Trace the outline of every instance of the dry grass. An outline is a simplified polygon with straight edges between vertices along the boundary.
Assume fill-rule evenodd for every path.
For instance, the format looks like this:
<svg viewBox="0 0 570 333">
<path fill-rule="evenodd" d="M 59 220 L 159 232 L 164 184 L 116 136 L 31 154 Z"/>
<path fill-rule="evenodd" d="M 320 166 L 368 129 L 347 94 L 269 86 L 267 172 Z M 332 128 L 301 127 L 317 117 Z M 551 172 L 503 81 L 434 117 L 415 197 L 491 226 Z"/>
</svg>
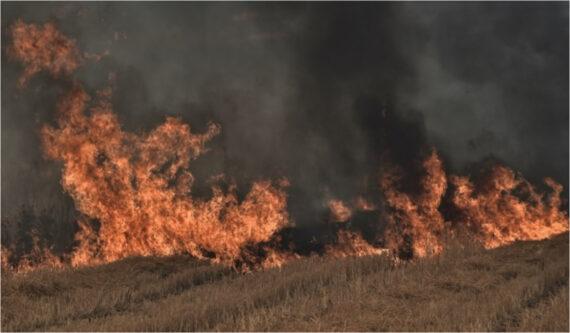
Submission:
<svg viewBox="0 0 570 333">
<path fill-rule="evenodd" d="M 70 271 L 36 271 L 26 275 L 2 276 L 2 331 L 285 331 L 501 331 L 568 331 L 568 235 L 561 235 L 549 241 L 520 243 L 490 251 L 474 249 L 453 250 L 438 258 L 397 266 L 382 257 L 350 258 L 341 260 L 312 258 L 296 261 L 280 269 L 242 275 L 225 268 L 198 263 L 186 257 L 162 258 L 134 258 L 104 266 Z"/>
</svg>

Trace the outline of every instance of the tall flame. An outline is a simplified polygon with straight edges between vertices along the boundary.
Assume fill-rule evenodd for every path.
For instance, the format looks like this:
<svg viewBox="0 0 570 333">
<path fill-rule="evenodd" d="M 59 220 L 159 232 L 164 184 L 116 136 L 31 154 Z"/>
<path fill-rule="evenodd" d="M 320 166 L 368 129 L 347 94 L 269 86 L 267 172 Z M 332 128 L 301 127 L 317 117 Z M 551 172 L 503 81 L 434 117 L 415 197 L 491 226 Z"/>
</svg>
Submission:
<svg viewBox="0 0 570 333">
<path fill-rule="evenodd" d="M 401 179 L 400 171 L 396 169 L 386 172 L 382 177 L 380 184 L 390 210 L 387 217 L 387 226 L 385 232 L 386 246 L 396 251 L 407 251 L 411 255 L 420 257 L 441 252 L 443 248 L 441 241 L 445 226 L 444 220 L 438 209 L 447 187 L 447 180 L 440 160 L 434 150 L 423 163 L 425 174 L 421 181 L 421 192 L 415 195 L 403 192 L 398 190 L 398 183 Z"/>
<path fill-rule="evenodd" d="M 59 103 L 57 127 L 43 126 L 41 134 L 46 157 L 63 162 L 62 186 L 73 198 L 77 207 L 86 217 L 97 220 L 101 225 L 97 231 L 88 223 L 83 222 L 77 238 L 80 244 L 71 259 L 74 265 L 111 261 L 134 255 L 167 255 L 184 252 L 200 257 L 213 255 L 216 262 L 230 262 L 238 258 L 242 247 L 247 244 L 254 244 L 266 241 L 289 222 L 286 207 L 286 197 L 281 184 L 274 185 L 268 181 L 255 182 L 242 203 L 238 202 L 234 185 L 225 193 L 219 185 L 212 188 L 212 197 L 207 200 L 192 198 L 191 191 L 193 177 L 189 170 L 190 161 L 206 152 L 205 144 L 221 131 L 218 125 L 211 123 L 204 134 L 192 134 L 190 126 L 175 118 L 168 118 L 166 122 L 147 134 L 139 135 L 123 131 L 107 99 L 107 94 L 100 94 L 98 102 L 85 114 L 89 97 L 79 85 Z"/>
</svg>

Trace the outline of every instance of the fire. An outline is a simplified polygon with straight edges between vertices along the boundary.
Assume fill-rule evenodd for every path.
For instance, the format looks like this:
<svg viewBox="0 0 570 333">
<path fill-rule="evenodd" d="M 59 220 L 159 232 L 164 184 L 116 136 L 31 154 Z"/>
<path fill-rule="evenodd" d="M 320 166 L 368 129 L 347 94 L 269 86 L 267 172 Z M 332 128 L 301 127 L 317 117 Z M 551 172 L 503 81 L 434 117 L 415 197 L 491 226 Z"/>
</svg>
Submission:
<svg viewBox="0 0 570 333">
<path fill-rule="evenodd" d="M 538 240 L 548 238 L 556 234 L 568 231 L 568 216 L 560 209 L 562 186 L 549 178 L 545 178 L 545 183 L 552 191 L 545 200 L 544 195 L 537 192 L 532 185 L 509 169 L 503 166 L 495 166 L 480 190 L 476 190 L 474 185 L 467 177 L 452 176 L 450 180 L 455 187 L 453 194 L 453 202 L 460 211 L 463 223 L 486 248 L 493 248 L 519 240 Z M 528 198 L 524 201 L 522 197 Z"/>
<path fill-rule="evenodd" d="M 405 251 L 409 255 L 421 257 L 439 253 L 444 249 L 441 240 L 445 227 L 444 219 L 438 209 L 447 187 L 446 175 L 443 170 L 442 163 L 434 150 L 423 163 L 425 174 L 421 180 L 420 193 L 416 194 L 405 193 L 398 190 L 398 183 L 401 179 L 400 171 L 396 169 L 385 173 L 382 178 L 380 184 L 385 196 L 386 201 L 390 209 L 387 218 L 387 225 L 385 233 L 385 239 L 388 247 L 397 252 Z"/>
<path fill-rule="evenodd" d="M 31 24 L 26 24 L 21 20 L 19 20 L 11 26 L 10 33 L 12 42 L 8 50 L 8 55 L 12 58 L 17 59 L 23 63 L 25 67 L 22 75 L 19 80 L 19 85 L 24 86 L 33 75 L 41 71 L 48 71 L 53 77 L 68 76 L 74 72 L 81 62 L 81 55 L 77 48 L 74 40 L 67 37 L 59 31 L 58 31 L 53 23 L 46 23 L 42 26 Z"/>
<path fill-rule="evenodd" d="M 331 214 L 331 219 L 336 222 L 345 222 L 351 218 L 352 216 L 352 211 L 343 201 L 334 199 L 328 202 L 328 206 Z"/>
<path fill-rule="evenodd" d="M 487 248 L 493 248 L 521 240 L 541 240 L 569 230 L 568 215 L 560 207 L 562 186 L 549 178 L 545 178 L 545 184 L 553 190 L 546 199 L 527 181 L 506 167 L 499 165 L 494 166 L 489 176 L 477 186 L 467 177 L 451 175 L 448 180 L 454 188 L 451 192 L 451 202 L 458 215 L 451 221 L 445 221 L 440 212 L 440 206 L 447 189 L 447 178 L 441 161 L 435 150 L 423 161 L 424 175 L 421 181 L 421 191 L 417 194 L 404 193 L 398 190 L 400 175 L 397 169 L 385 173 L 381 180 L 381 185 L 389 207 L 388 224 L 384 237 L 388 246 L 396 253 L 421 257 L 440 253 L 444 248 L 444 239 L 457 231 L 464 232 Z"/>
<path fill-rule="evenodd" d="M 1 266 L 0 266 L 2 270 L 6 271 L 10 269 L 10 263 L 9 263 L 11 255 L 11 251 L 7 248 L 3 246 L 1 246 L 0 249 L 0 262 Z"/>
<path fill-rule="evenodd" d="M 19 261 L 17 267 L 13 270 L 20 273 L 28 272 L 40 268 L 54 268 L 59 269 L 65 267 L 64 261 L 59 257 L 55 255 L 48 249 L 42 249 L 36 246 L 35 246 L 32 252 Z"/>
<path fill-rule="evenodd" d="M 47 248 L 42 248 L 39 244 L 39 238 L 35 235 L 32 236 L 33 246 L 31 252 L 23 256 L 17 263 L 17 265 L 13 267 L 10 262 L 11 256 L 11 250 L 3 246 L 1 248 L 1 266 L 2 270 L 21 273 L 25 273 L 40 268 L 63 268 L 65 264 L 63 259 L 53 254 L 51 250 Z"/>
<path fill-rule="evenodd" d="M 388 250 L 375 247 L 371 245 L 358 234 L 354 232 L 346 230 L 340 230 L 337 235 L 338 241 L 333 245 L 328 245 L 326 248 L 326 254 L 330 256 L 342 258 L 352 256 L 364 256 L 388 254 Z"/>
<path fill-rule="evenodd" d="M 264 269 L 275 268 L 280 268 L 285 264 L 293 260 L 299 259 L 300 257 L 298 254 L 286 251 L 280 251 L 269 247 L 265 249 L 267 253 L 266 253 L 265 257 L 261 263 L 260 267 Z"/>
<path fill-rule="evenodd" d="M 362 196 L 357 196 L 353 202 L 351 206 L 341 200 L 337 199 L 332 199 L 328 201 L 328 206 L 330 214 L 330 219 L 335 222 L 346 222 L 353 217 L 354 212 L 361 211 L 373 211 L 377 209 L 373 203 L 366 199 Z"/>
<path fill-rule="evenodd" d="M 238 202 L 235 185 L 227 191 L 216 185 L 212 189 L 212 196 L 209 200 L 194 198 L 191 194 L 193 177 L 189 170 L 190 162 L 206 152 L 205 144 L 221 131 L 218 125 L 210 124 L 206 132 L 201 134 L 192 134 L 190 126 L 175 118 L 170 118 L 150 133 L 139 135 L 123 131 L 108 101 L 108 94 L 100 94 L 98 102 L 86 112 L 89 97 L 79 85 L 59 103 L 57 127 L 43 126 L 42 141 L 46 157 L 63 162 L 62 186 L 73 198 L 79 211 L 89 218 L 100 222 L 98 230 L 85 221 L 81 222 L 81 230 L 77 236 L 80 245 L 72 255 L 72 265 L 79 265 L 112 261 L 135 255 L 168 255 L 184 252 L 199 258 L 211 257 L 214 262 L 230 263 L 238 258 L 242 246 L 268 241 L 274 234 L 288 223 L 284 182 L 275 185 L 268 181 L 259 181 L 253 184 L 250 191 L 242 202 Z"/>
<path fill-rule="evenodd" d="M 17 271 L 26 271 L 38 267 L 61 267 L 66 260 L 74 266 L 106 263 L 130 256 L 164 256 L 185 252 L 197 258 L 234 266 L 243 265 L 241 269 L 281 267 L 284 263 L 301 257 L 292 247 L 285 249 L 278 245 L 282 228 L 292 225 L 287 210 L 287 179 L 255 181 L 243 200 L 239 201 L 234 183 L 224 184 L 224 175 L 213 176 L 210 198 L 195 197 L 192 192 L 194 178 L 190 170 L 190 163 L 208 151 L 207 144 L 222 131 L 218 124 L 210 123 L 204 132 L 196 134 L 180 119 L 170 117 L 149 133 L 130 133 L 123 130 L 110 102 L 112 88 L 99 91 L 94 101 L 77 82 L 57 105 L 56 126 L 44 125 L 41 130 L 42 147 L 47 158 L 62 163 L 61 185 L 73 199 L 81 215 L 78 232 L 75 236 L 78 245 L 65 261 L 38 246 L 17 265 Z M 328 202 L 331 221 L 347 223 L 328 226 L 338 228 L 336 243 L 326 243 L 321 254 L 337 257 L 392 254 L 401 258 L 412 258 L 436 255 L 444 251 L 446 239 L 461 231 L 490 249 L 519 240 L 539 240 L 568 230 L 568 214 L 561 209 L 562 186 L 548 178 L 544 181 L 551 191 L 546 197 L 523 178 L 504 166 L 496 165 L 482 183 L 476 183 L 468 177 L 446 174 L 442 161 L 434 148 L 421 163 L 422 172 L 415 188 L 410 191 L 408 176 L 401 167 L 395 166 L 382 174 L 378 183 L 383 196 L 374 202 L 359 195 L 349 204 L 337 199 Z M 9 50 L 10 57 L 24 63 L 25 69 L 18 85 L 22 86 L 37 72 L 46 71 L 55 77 L 70 76 L 83 60 L 94 55 L 80 55 L 73 40 L 63 35 L 50 23 L 38 26 L 17 21 L 10 29 L 12 40 Z M 369 222 L 385 224 L 384 232 L 373 244 L 384 244 L 386 248 L 378 248 L 367 241 L 360 232 L 351 230 L 353 217 L 362 211 L 378 213 L 379 218 Z M 2 246 L 2 268 L 10 267 L 10 251 Z M 442 203 L 452 207 L 453 215 L 443 217 Z"/>
<path fill-rule="evenodd" d="M 355 201 L 354 205 L 356 210 L 361 211 L 373 211 L 377 209 L 377 207 L 372 202 L 361 196 L 358 196 L 355 200 Z"/>
</svg>

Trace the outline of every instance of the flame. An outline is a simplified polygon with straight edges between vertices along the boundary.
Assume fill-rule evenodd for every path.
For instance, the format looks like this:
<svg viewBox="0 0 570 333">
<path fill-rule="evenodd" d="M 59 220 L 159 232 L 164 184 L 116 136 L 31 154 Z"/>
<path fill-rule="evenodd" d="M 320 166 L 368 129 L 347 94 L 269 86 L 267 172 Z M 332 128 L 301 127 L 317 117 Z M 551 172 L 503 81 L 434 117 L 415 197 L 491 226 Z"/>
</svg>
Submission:
<svg viewBox="0 0 570 333">
<path fill-rule="evenodd" d="M 337 222 L 345 222 L 352 217 L 352 210 L 341 200 L 333 199 L 328 202 L 328 206 L 331 214 L 331 220 Z"/>
<path fill-rule="evenodd" d="M 53 254 L 49 249 L 45 248 L 41 248 L 35 245 L 31 253 L 27 255 L 19 261 L 14 271 L 20 273 L 24 273 L 39 269 L 45 268 L 58 269 L 65 267 L 64 261 L 59 257 Z"/>
<path fill-rule="evenodd" d="M 357 196 L 354 203 L 355 209 L 359 211 L 373 211 L 377 209 L 376 205 L 362 196 Z"/>
<path fill-rule="evenodd" d="M 25 86 L 28 80 L 35 74 L 41 71 L 48 71 L 53 77 L 67 76 L 74 72 L 81 62 L 81 55 L 77 48 L 74 40 L 67 37 L 57 30 L 53 23 L 46 23 L 42 26 L 31 24 L 26 24 L 22 20 L 18 20 L 11 26 L 10 33 L 12 41 L 8 49 L 8 55 L 12 58 L 17 59 L 24 64 L 24 71 L 19 80 L 19 86 Z"/>
<path fill-rule="evenodd" d="M 1 246 L 0 249 L 0 266 L 3 271 L 7 271 L 10 270 L 10 263 L 11 251 L 7 248 L 3 246 Z"/>
<path fill-rule="evenodd" d="M 362 256 L 379 255 L 388 254 L 388 250 L 386 249 L 377 248 L 371 245 L 358 234 L 354 232 L 346 230 L 340 230 L 337 235 L 337 242 L 332 245 L 327 245 L 325 253 L 327 255 L 340 258 L 352 256 Z"/>
<path fill-rule="evenodd" d="M 32 237 L 33 247 L 30 253 L 28 253 L 19 259 L 15 266 L 11 265 L 11 260 L 12 252 L 7 248 L 3 246 L 1 248 L 1 264 L 2 270 L 19 273 L 25 273 L 41 268 L 57 268 L 55 269 L 63 268 L 65 264 L 63 259 L 53 254 L 53 252 L 48 248 L 44 248 L 40 246 L 39 238 L 35 233 Z"/>
<path fill-rule="evenodd" d="M 400 171 L 396 169 L 386 172 L 383 176 L 380 183 L 390 210 L 387 217 L 387 225 L 384 236 L 388 247 L 394 251 L 404 250 L 415 256 L 421 257 L 439 253 L 444 249 L 441 240 L 445 226 L 444 220 L 438 209 L 447 187 L 446 175 L 443 170 L 442 163 L 436 152 L 432 152 L 423 163 L 425 174 L 421 181 L 420 193 L 415 195 L 398 191 L 398 183 L 401 179 Z"/>
<path fill-rule="evenodd" d="M 289 222 L 286 210 L 285 180 L 275 186 L 269 181 L 255 181 L 243 202 L 238 202 L 235 185 L 225 192 L 217 185 L 212 186 L 212 197 L 208 200 L 193 198 L 191 192 L 193 177 L 189 170 L 190 161 L 207 151 L 204 145 L 220 132 L 220 126 L 212 123 L 204 134 L 192 134 L 190 126 L 175 118 L 167 118 L 166 122 L 147 134 L 138 135 L 123 131 L 108 101 L 108 91 L 99 95 L 99 99 L 86 115 L 85 110 L 90 98 L 79 85 L 59 103 L 57 127 L 44 126 L 41 133 L 45 154 L 49 158 L 63 162 L 62 186 L 73 198 L 79 211 L 89 218 L 101 223 L 97 232 L 86 220 L 80 223 L 81 228 L 76 238 L 80 244 L 72 256 L 73 265 L 107 262 L 135 255 L 168 255 L 185 252 L 200 258 L 213 255 L 216 262 L 228 263 L 238 259 L 242 246 L 264 242 Z"/>
<path fill-rule="evenodd" d="M 449 180 L 455 187 L 452 200 L 461 213 L 462 221 L 486 248 L 492 248 L 511 243 L 518 240 L 537 240 L 544 239 L 563 232 L 568 231 L 568 216 L 560 209 L 562 186 L 549 178 L 545 178 L 545 183 L 552 191 L 545 200 L 544 195 L 537 192 L 531 184 L 511 170 L 503 166 L 495 166 L 486 182 L 480 191 L 476 191 L 473 183 L 467 177 L 453 176 Z M 522 199 L 521 195 L 527 197 L 526 201 Z"/>
<path fill-rule="evenodd" d="M 79 231 L 75 236 L 78 245 L 68 257 L 60 258 L 53 255 L 49 249 L 40 249 L 34 237 L 34 250 L 17 264 L 16 271 L 26 271 L 39 267 L 61 267 L 66 260 L 74 266 L 106 263 L 130 256 L 163 256 L 181 253 L 227 265 L 246 265 L 241 269 L 281 267 L 284 263 L 301 257 L 293 250 L 280 249 L 276 241 L 282 228 L 291 225 L 287 210 L 287 179 L 255 181 L 243 200 L 238 200 L 236 185 L 230 183 L 227 189 L 222 188 L 223 174 L 213 177 L 210 198 L 198 198 L 192 195 L 194 178 L 189 169 L 191 162 L 208 151 L 205 145 L 221 132 L 220 126 L 211 122 L 204 133 L 194 134 L 189 125 L 176 118 L 168 117 L 164 123 L 148 133 L 129 133 L 122 129 L 110 102 L 112 88 L 101 90 L 93 101 L 80 85 L 75 83 L 71 91 L 59 101 L 56 126 L 44 125 L 41 130 L 42 147 L 47 158 L 63 163 L 61 185 L 70 194 L 82 216 L 78 222 Z M 383 195 L 382 201 L 374 203 L 359 195 L 350 205 L 336 198 L 328 202 L 331 220 L 338 222 L 349 222 L 355 212 L 379 210 L 380 217 L 374 223 L 386 223 L 384 233 L 378 243 L 384 243 L 387 248 L 379 248 L 367 242 L 360 233 L 349 230 L 351 223 L 340 225 L 335 243 L 326 245 L 324 255 L 336 257 L 395 254 L 409 258 L 437 255 L 444 250 L 446 238 L 460 229 L 489 249 L 519 240 L 540 240 L 568 230 L 568 214 L 561 209 L 562 186 L 548 178 L 544 181 L 551 191 L 546 197 L 523 178 L 504 166 L 497 165 L 480 185 L 467 177 L 446 174 L 443 164 L 434 148 L 422 162 L 422 171 L 416 190 L 405 190 L 404 183 L 406 175 L 402 168 L 394 167 L 383 173 L 379 182 Z M 12 42 L 8 54 L 23 63 L 25 68 L 19 82 L 22 87 L 35 73 L 46 71 L 55 77 L 71 75 L 84 59 L 100 59 L 100 55 L 82 54 L 76 48 L 75 41 L 63 35 L 50 22 L 41 26 L 26 24 L 19 20 L 10 29 Z M 448 222 L 441 213 L 443 198 L 455 211 Z M 10 251 L 2 246 L 2 268 L 10 267 Z M 116 76 L 110 73 L 109 80 L 113 85 Z"/>
<path fill-rule="evenodd" d="M 476 186 L 466 177 L 452 175 L 448 178 L 454 189 L 451 193 L 451 202 L 459 215 L 452 221 L 445 221 L 439 209 L 447 188 L 447 177 L 437 153 L 433 150 L 423 163 L 424 173 L 419 194 L 405 193 L 397 189 L 401 176 L 399 169 L 394 169 L 384 174 L 380 183 L 390 210 L 384 237 L 387 246 L 395 252 L 420 257 L 437 254 L 444 250 L 444 239 L 460 229 L 489 249 L 521 240 L 541 240 L 563 232 L 567 232 L 569 227 L 567 213 L 562 210 L 560 196 L 563 187 L 548 177 L 544 182 L 552 191 L 545 200 L 544 195 L 540 193 L 527 181 L 504 166 L 496 165 L 483 184 L 478 184 L 479 191 L 475 190 Z"/>
<path fill-rule="evenodd" d="M 335 222 L 345 222 L 349 220 L 353 217 L 354 212 L 361 211 L 373 211 L 378 208 L 370 201 L 366 199 L 362 196 L 357 196 L 352 205 L 351 206 L 347 205 L 344 201 L 337 199 L 332 199 L 328 201 L 328 206 L 330 213 L 330 219 Z"/>
<path fill-rule="evenodd" d="M 299 259 L 301 256 L 295 253 L 287 251 L 283 251 L 275 249 L 270 247 L 265 247 L 266 254 L 260 266 L 260 267 L 264 269 L 275 268 L 279 268 L 290 261 Z"/>
</svg>

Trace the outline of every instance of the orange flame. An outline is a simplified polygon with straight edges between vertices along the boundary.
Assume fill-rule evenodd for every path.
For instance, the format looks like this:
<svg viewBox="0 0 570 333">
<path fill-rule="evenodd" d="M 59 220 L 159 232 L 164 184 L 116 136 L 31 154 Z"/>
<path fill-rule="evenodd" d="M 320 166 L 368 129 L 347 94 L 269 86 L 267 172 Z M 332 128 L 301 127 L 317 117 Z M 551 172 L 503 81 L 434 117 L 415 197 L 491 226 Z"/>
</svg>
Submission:
<svg viewBox="0 0 570 333">
<path fill-rule="evenodd" d="M 551 179 L 546 177 L 545 182 L 552 191 L 546 200 L 530 183 L 518 176 L 511 170 L 503 166 L 495 166 L 482 190 L 476 192 L 472 182 L 466 177 L 453 176 L 449 179 L 456 188 L 453 194 L 453 203 L 460 209 L 464 223 L 487 248 L 493 248 L 519 240 L 538 240 L 548 238 L 556 234 L 568 231 L 568 216 L 560 209 L 562 186 Z M 520 195 L 527 196 L 527 201 L 521 199 Z M 514 195 L 518 191 L 519 195 Z"/>
<path fill-rule="evenodd" d="M 38 26 L 34 24 L 25 24 L 22 20 L 18 20 L 11 27 L 10 31 L 12 42 L 8 50 L 8 56 L 19 60 L 25 65 L 24 72 L 19 80 L 19 85 L 24 86 L 33 75 L 41 71 L 48 71 L 53 77 L 58 77 L 71 74 L 79 65 L 81 61 L 81 55 L 77 48 L 74 40 L 67 37 L 57 30 L 54 24 L 50 23 L 46 23 L 42 26 Z"/>
<path fill-rule="evenodd" d="M 355 201 L 354 205 L 356 210 L 363 211 L 373 211 L 377 209 L 377 208 L 373 203 L 361 196 L 358 196 Z"/>
<path fill-rule="evenodd" d="M 447 186 L 447 180 L 440 160 L 434 150 L 423 163 L 425 174 L 421 182 L 421 193 L 413 195 L 397 191 L 397 184 L 401 177 L 396 169 L 384 174 L 381 180 L 381 184 L 387 203 L 391 210 L 387 218 L 387 226 L 385 232 L 385 239 L 388 247 L 396 251 L 411 246 L 409 250 L 415 256 L 423 257 L 427 255 L 440 253 L 443 248 L 440 240 L 445 227 L 444 220 L 438 209 Z"/>
<path fill-rule="evenodd" d="M 332 221 L 339 222 L 345 222 L 351 218 L 352 216 L 352 210 L 341 200 L 333 199 L 328 202 L 328 206 L 331 214 L 331 217 Z"/>
<path fill-rule="evenodd" d="M 381 185 L 388 205 L 391 209 L 384 237 L 387 245 L 395 252 L 406 252 L 419 257 L 440 253 L 443 249 L 443 239 L 457 229 L 461 229 L 483 244 L 488 249 L 511 243 L 518 240 L 538 240 L 548 238 L 556 234 L 568 231 L 568 215 L 560 209 L 562 186 L 548 178 L 544 181 L 552 190 L 546 201 L 529 182 L 515 175 L 513 171 L 503 166 L 495 166 L 480 191 L 475 191 L 475 185 L 466 177 L 450 176 L 450 182 L 455 188 L 452 192 L 451 201 L 459 213 L 458 221 L 446 222 L 439 211 L 440 206 L 447 187 L 447 178 L 437 153 L 433 151 L 423 163 L 425 173 L 421 181 L 421 190 L 419 194 L 414 195 L 398 191 L 399 174 L 397 169 L 388 172 L 381 178 Z M 518 191 L 527 196 L 526 201 L 514 194 Z"/>
<path fill-rule="evenodd" d="M 1 246 L 0 249 L 0 264 L 1 269 L 5 271 L 10 270 L 10 263 L 9 263 L 11 255 L 11 251 L 7 248 L 3 246 Z"/>
<path fill-rule="evenodd" d="M 189 170 L 190 162 L 207 152 L 206 144 L 221 132 L 221 126 L 211 123 L 203 134 L 193 134 L 189 125 L 176 118 L 167 118 L 165 122 L 149 133 L 137 134 L 123 131 L 109 101 L 112 92 L 110 88 L 99 92 L 95 103 L 89 104 L 90 98 L 80 85 L 76 85 L 59 103 L 56 127 L 44 126 L 41 131 L 44 154 L 50 159 L 63 162 L 62 186 L 73 198 L 77 208 L 82 214 L 76 239 L 79 244 L 68 259 L 73 266 L 104 263 L 135 255 L 167 255 L 183 253 L 225 264 L 252 262 L 263 268 L 278 267 L 300 255 L 267 245 L 289 222 L 285 190 L 288 180 L 254 182 L 244 200 L 238 201 L 235 184 L 224 190 L 218 183 L 224 176 L 214 178 L 211 197 L 207 199 L 192 197 L 193 176 Z M 336 243 L 325 246 L 325 254 L 336 257 L 375 255 L 394 253 L 420 257 L 438 254 L 444 250 L 445 238 L 461 228 L 489 249 L 519 240 L 534 240 L 543 239 L 568 230 L 568 215 L 560 209 L 562 186 L 547 178 L 544 182 L 553 190 L 546 198 L 529 183 L 506 167 L 496 165 L 484 184 L 475 186 L 469 178 L 451 175 L 448 179 L 438 154 L 434 149 L 423 162 L 423 174 L 416 192 L 408 193 L 401 188 L 404 172 L 396 167 L 383 174 L 379 182 L 385 202 L 379 202 L 386 225 L 383 237 L 387 249 L 377 248 L 366 241 L 361 234 L 347 230 L 339 230 Z M 84 58 L 98 58 L 88 54 L 81 56 L 73 40 L 60 33 L 53 24 L 47 23 L 42 27 L 17 21 L 11 28 L 12 43 L 9 48 L 10 56 L 21 61 L 26 66 L 18 84 L 22 87 L 35 73 L 46 71 L 55 77 L 72 74 Z M 328 204 L 332 221 L 349 222 L 354 212 L 376 210 L 378 206 L 358 196 L 351 207 L 340 200 L 330 200 Z M 24 271 L 38 267 L 61 267 L 63 261 L 48 250 L 40 250 L 35 239 L 34 250 L 18 264 L 17 271 Z M 449 222 L 445 220 L 439 209 L 445 195 L 458 213 Z M 9 266 L 9 251 L 2 247 L 2 269 Z M 265 253 L 262 259 L 257 252 L 249 253 L 246 248 L 251 247 Z"/>
<path fill-rule="evenodd" d="M 352 256 L 364 256 L 388 254 L 388 250 L 386 249 L 377 248 L 371 245 L 358 234 L 347 230 L 340 230 L 337 235 L 337 242 L 333 245 L 328 245 L 326 248 L 326 254 L 331 256 L 340 258 Z"/>
<path fill-rule="evenodd" d="M 330 213 L 330 217 L 332 221 L 337 222 L 345 222 L 349 220 L 353 217 L 354 212 L 361 211 L 373 211 L 377 209 L 375 205 L 371 202 L 361 196 L 357 196 L 352 205 L 351 206 L 347 205 L 344 201 L 337 199 L 332 199 L 328 201 L 328 206 Z"/>
<path fill-rule="evenodd" d="M 1 264 L 2 270 L 19 273 L 25 273 L 40 268 L 63 268 L 65 264 L 63 259 L 53 254 L 51 250 L 47 248 L 42 248 L 40 245 L 39 239 L 36 235 L 32 235 L 33 247 L 30 253 L 25 254 L 17 263 L 14 267 L 10 263 L 10 259 L 12 252 L 7 248 L 3 246 L 1 248 Z"/>
<path fill-rule="evenodd" d="M 293 260 L 299 259 L 300 257 L 298 254 L 285 251 L 282 251 L 271 248 L 265 248 L 267 253 L 260 266 L 260 267 L 264 269 L 275 268 L 280 268 L 285 264 Z"/>
<path fill-rule="evenodd" d="M 243 245 L 264 242 L 289 222 L 286 207 L 286 196 L 282 189 L 284 182 L 275 186 L 268 181 L 259 181 L 254 184 L 243 202 L 238 202 L 234 185 L 226 193 L 218 185 L 212 188 L 212 198 L 205 200 L 193 198 L 191 192 L 193 177 L 189 170 L 189 163 L 206 151 L 205 144 L 221 131 L 218 125 L 212 123 L 204 134 L 192 134 L 190 126 L 175 118 L 168 118 L 164 124 L 147 134 L 138 135 L 122 131 L 105 93 L 86 116 L 85 111 L 89 96 L 78 85 L 60 103 L 57 127 L 43 126 L 42 131 L 43 146 L 47 157 L 64 162 L 62 185 L 74 199 L 78 209 L 88 217 L 99 221 L 100 227 L 97 232 L 86 222 L 81 223 L 81 230 L 76 238 L 81 243 L 71 258 L 74 265 L 111 261 L 134 255 L 167 255 L 183 252 L 202 258 L 207 254 L 214 255 L 214 261 L 228 263 L 238 258 Z"/>
</svg>

